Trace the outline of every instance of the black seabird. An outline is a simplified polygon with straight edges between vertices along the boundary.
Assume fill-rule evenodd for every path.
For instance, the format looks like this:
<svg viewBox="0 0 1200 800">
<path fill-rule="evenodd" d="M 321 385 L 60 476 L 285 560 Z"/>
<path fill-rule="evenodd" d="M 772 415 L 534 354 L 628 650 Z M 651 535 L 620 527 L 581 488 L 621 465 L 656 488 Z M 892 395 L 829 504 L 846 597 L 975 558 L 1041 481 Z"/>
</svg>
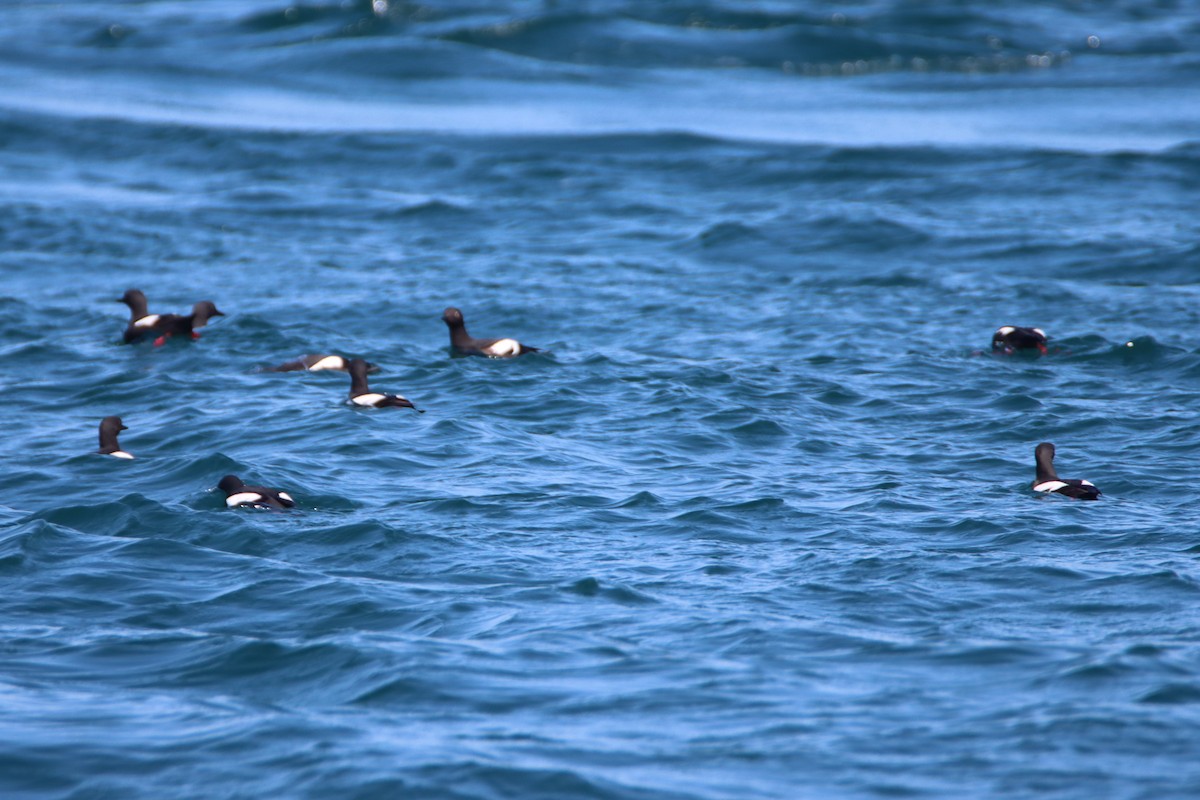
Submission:
<svg viewBox="0 0 1200 800">
<path fill-rule="evenodd" d="M 1083 500 L 1097 500 L 1101 494 L 1100 490 L 1087 480 L 1059 478 L 1053 464 L 1055 453 L 1055 447 L 1052 443 L 1044 442 L 1035 447 L 1036 477 L 1032 484 L 1032 489 L 1037 492 L 1062 494 L 1072 498 Z"/>
<path fill-rule="evenodd" d="M 99 441 L 100 447 L 98 453 L 124 459 L 134 459 L 133 455 L 121 449 L 117 439 L 120 431 L 127 429 L 120 416 L 109 416 L 102 419 L 99 426 Z"/>
<path fill-rule="evenodd" d="M 456 352 L 467 355 L 476 355 L 494 358 L 511 358 L 531 352 L 538 352 L 539 348 L 525 345 L 512 338 L 490 339 L 478 339 L 470 336 L 466 329 L 462 313 L 458 308 L 450 307 L 444 310 L 442 318 L 449 328 L 451 346 Z"/>
<path fill-rule="evenodd" d="M 369 366 L 367 362 L 359 358 L 351 359 L 348 365 L 348 370 L 351 376 L 351 386 L 349 396 L 349 402 L 356 406 L 380 408 L 391 407 L 401 407 L 412 408 L 420 413 L 425 413 L 416 407 L 406 398 L 400 395 L 372 392 L 369 388 L 366 376 L 369 370 Z"/>
<path fill-rule="evenodd" d="M 292 508 L 296 505 L 294 501 L 286 492 L 259 486 L 246 486 L 241 479 L 233 475 L 227 475 L 219 481 L 218 488 L 226 494 L 226 506 L 231 507 L 244 507 L 282 509 Z"/>
<path fill-rule="evenodd" d="M 280 372 L 295 371 L 323 371 L 327 370 L 348 371 L 350 360 L 340 355 L 326 354 L 307 354 L 295 360 L 284 363 L 274 367 L 268 368 L 264 371 Z M 378 371 L 379 367 L 373 363 L 367 362 L 367 373 Z"/>
<path fill-rule="evenodd" d="M 1043 330 L 1039 328 L 1008 326 L 1002 326 L 995 331 L 992 341 L 992 347 L 993 351 L 1010 355 L 1019 350 L 1036 350 L 1045 356 L 1047 352 L 1047 337 Z"/>
</svg>

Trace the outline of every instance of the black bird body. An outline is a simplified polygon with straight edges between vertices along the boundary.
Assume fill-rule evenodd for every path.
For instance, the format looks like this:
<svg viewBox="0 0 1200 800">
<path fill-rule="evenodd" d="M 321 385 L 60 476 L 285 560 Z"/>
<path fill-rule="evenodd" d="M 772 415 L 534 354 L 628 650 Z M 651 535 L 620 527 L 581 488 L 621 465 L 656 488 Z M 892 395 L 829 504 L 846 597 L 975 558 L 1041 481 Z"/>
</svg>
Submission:
<svg viewBox="0 0 1200 800">
<path fill-rule="evenodd" d="M 118 435 L 120 431 L 127 430 L 120 416 L 109 416 L 103 418 L 99 426 L 99 448 L 98 453 L 124 459 L 134 459 L 133 455 L 123 450 L 118 443 Z"/>
<path fill-rule="evenodd" d="M 243 483 L 236 475 L 225 475 L 217 485 L 226 495 L 226 506 L 231 507 L 245 507 L 279 509 L 286 509 L 295 507 L 295 502 L 286 492 L 261 486 L 249 486 Z"/>
<path fill-rule="evenodd" d="M 345 372 L 349 370 L 349 359 L 339 355 L 327 354 L 308 354 L 296 359 L 265 370 L 266 371 L 280 372 L 297 371 L 322 371 L 333 370 Z M 378 371 L 378 366 L 367 362 L 367 373 Z"/>
<path fill-rule="evenodd" d="M 482 339 L 471 337 L 465 327 L 465 322 L 461 311 L 453 306 L 444 310 L 442 319 L 447 324 L 452 348 L 458 353 L 466 355 L 474 355 L 492 358 L 510 358 L 532 352 L 538 352 L 539 348 L 525 345 L 512 338 Z"/>
<path fill-rule="evenodd" d="M 393 407 L 412 408 L 420 413 L 424 412 L 415 407 L 411 401 L 401 395 L 372 392 L 369 387 L 366 377 L 370 366 L 362 359 L 356 358 L 349 361 L 348 370 L 351 376 L 351 386 L 349 396 L 349 402 L 353 405 L 361 407 L 382 408 Z"/>
<path fill-rule="evenodd" d="M 1036 350 L 1045 356 L 1047 352 L 1047 335 L 1039 328 L 1008 326 L 1002 326 L 994 332 L 992 342 L 993 351 L 1011 355 L 1020 350 Z"/>
<path fill-rule="evenodd" d="M 1102 493 L 1091 481 L 1076 479 L 1059 479 L 1053 463 L 1055 448 L 1053 444 L 1044 441 L 1035 448 L 1036 478 L 1031 485 L 1035 492 L 1061 494 L 1075 499 L 1086 500 L 1097 500 Z"/>
</svg>

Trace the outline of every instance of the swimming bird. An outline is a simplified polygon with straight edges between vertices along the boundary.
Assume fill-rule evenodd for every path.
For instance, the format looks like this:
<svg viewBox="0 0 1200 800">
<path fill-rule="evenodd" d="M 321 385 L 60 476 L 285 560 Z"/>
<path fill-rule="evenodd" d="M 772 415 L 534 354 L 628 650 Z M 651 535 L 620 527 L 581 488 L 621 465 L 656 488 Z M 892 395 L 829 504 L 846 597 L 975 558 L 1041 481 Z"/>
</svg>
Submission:
<svg viewBox="0 0 1200 800">
<path fill-rule="evenodd" d="M 249 486 L 244 484 L 241 479 L 233 475 L 227 475 L 219 481 L 218 488 L 226 494 L 226 505 L 231 508 L 236 507 L 244 507 L 282 509 L 292 508 L 296 505 L 294 500 L 285 492 L 260 486 Z"/>
<path fill-rule="evenodd" d="M 325 354 L 307 354 L 297 359 L 263 370 L 275 372 L 300 371 L 323 371 L 327 370 L 348 371 L 349 359 L 339 355 Z M 379 371 L 379 367 L 373 363 L 367 362 L 367 373 Z"/>
<path fill-rule="evenodd" d="M 99 439 L 100 449 L 96 452 L 123 459 L 134 459 L 133 455 L 121 449 L 118 440 L 118 433 L 123 430 L 127 430 L 127 426 L 124 426 L 120 416 L 107 416 L 101 420 L 99 427 Z"/>
<path fill-rule="evenodd" d="M 351 376 L 351 386 L 349 396 L 349 403 L 358 406 L 379 408 L 392 407 L 403 407 L 412 408 L 419 413 L 424 413 L 422 409 L 417 409 L 408 399 L 400 395 L 372 392 L 369 388 L 366 376 L 369 370 L 369 366 L 367 362 L 360 358 L 351 359 L 348 365 L 348 370 Z"/>
<path fill-rule="evenodd" d="M 1030 350 L 1035 349 L 1045 356 L 1047 352 L 1047 337 L 1043 330 L 1039 328 L 1008 326 L 1002 326 L 995 331 L 992 342 L 992 350 L 1010 355 L 1019 350 Z"/>
<path fill-rule="evenodd" d="M 158 322 L 160 315 L 156 314 L 149 314 L 147 299 L 142 291 L 132 288 L 126 290 L 122 297 L 117 298 L 117 302 L 124 302 L 130 309 L 131 315 L 130 320 L 123 335 L 124 343 L 131 343 L 150 333 Z"/>
<path fill-rule="evenodd" d="M 1053 464 L 1055 453 L 1055 446 L 1051 443 L 1045 442 L 1037 445 L 1035 449 L 1036 477 L 1032 484 L 1032 489 L 1037 492 L 1062 494 L 1072 498 L 1083 500 L 1097 500 L 1101 494 L 1100 490 L 1087 480 L 1073 479 L 1059 479 Z"/>
<path fill-rule="evenodd" d="M 509 358 L 532 352 L 538 352 L 539 348 L 525 345 L 512 338 L 492 339 L 479 339 L 471 337 L 466 330 L 462 313 L 458 308 L 450 307 L 444 310 L 442 318 L 449 328 L 451 346 L 458 353 L 469 355 L 476 355 L 494 358 Z"/>
</svg>

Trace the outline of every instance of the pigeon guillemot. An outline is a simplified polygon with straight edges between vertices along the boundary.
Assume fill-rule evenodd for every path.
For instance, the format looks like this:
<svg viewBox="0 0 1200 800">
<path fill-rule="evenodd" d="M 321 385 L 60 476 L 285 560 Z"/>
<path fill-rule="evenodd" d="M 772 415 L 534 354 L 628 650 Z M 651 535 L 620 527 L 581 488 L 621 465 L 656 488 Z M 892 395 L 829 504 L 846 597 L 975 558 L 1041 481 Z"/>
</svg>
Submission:
<svg viewBox="0 0 1200 800">
<path fill-rule="evenodd" d="M 1035 349 L 1045 356 L 1047 352 L 1047 338 L 1043 330 L 1039 328 L 1008 326 L 1002 326 L 995 331 L 992 341 L 992 350 L 1010 355 L 1019 350 L 1031 350 Z"/>
<path fill-rule="evenodd" d="M 134 459 L 133 455 L 122 450 L 118 442 L 118 433 L 123 430 L 127 430 L 127 426 L 124 426 L 120 416 L 109 416 L 102 419 L 99 426 L 99 440 L 100 448 L 97 453 L 124 459 Z"/>
<path fill-rule="evenodd" d="M 163 314 L 149 314 L 145 294 L 138 289 L 128 289 L 118 301 L 126 304 L 131 310 L 131 319 L 123 334 L 124 343 L 134 343 L 149 334 L 157 335 L 153 343 L 157 347 L 162 346 L 172 336 L 184 334 L 194 339 L 201 338 L 197 329 L 205 326 L 209 318 L 224 315 L 211 301 L 202 301 L 195 304 L 191 315 Z"/>
<path fill-rule="evenodd" d="M 226 494 L 226 506 L 231 507 L 246 507 L 280 509 L 292 508 L 296 505 L 294 501 L 286 492 L 259 486 L 246 486 L 241 479 L 233 475 L 227 475 L 219 481 L 218 488 Z"/>
<path fill-rule="evenodd" d="M 359 358 L 351 359 L 348 365 L 348 370 L 351 376 L 351 387 L 349 395 L 349 403 L 358 406 L 379 408 L 392 407 L 403 407 L 412 408 L 420 413 L 424 413 L 421 409 L 417 409 L 410 401 L 401 395 L 387 394 L 370 391 L 366 376 L 369 370 L 369 366 L 367 362 Z"/>
<path fill-rule="evenodd" d="M 479 339 L 471 337 L 466 330 L 462 313 L 458 308 L 450 307 L 444 310 L 442 318 L 449 328 L 451 346 L 458 353 L 469 355 L 478 355 L 493 358 L 509 358 L 532 352 L 538 352 L 539 348 L 525 345 L 512 338 L 492 339 Z"/>
<path fill-rule="evenodd" d="M 148 305 L 146 297 L 143 292 L 137 289 L 129 289 L 116 301 L 125 303 L 129 307 L 131 314 L 130 320 L 123 335 L 124 342 L 128 344 L 136 341 L 152 331 L 160 318 L 160 314 L 148 314 Z"/>
<path fill-rule="evenodd" d="M 1045 493 L 1056 493 L 1080 500 L 1096 500 L 1101 494 L 1100 490 L 1087 480 L 1073 479 L 1059 479 L 1053 464 L 1055 453 L 1055 447 L 1052 443 L 1044 442 L 1035 447 L 1036 478 L 1032 485 L 1033 491 Z"/>
<path fill-rule="evenodd" d="M 323 371 L 327 370 L 348 371 L 350 360 L 340 355 L 322 354 L 308 354 L 296 359 L 265 370 L 275 372 L 298 371 Z M 367 362 L 367 373 L 378 371 L 379 367 L 373 363 Z"/>
</svg>

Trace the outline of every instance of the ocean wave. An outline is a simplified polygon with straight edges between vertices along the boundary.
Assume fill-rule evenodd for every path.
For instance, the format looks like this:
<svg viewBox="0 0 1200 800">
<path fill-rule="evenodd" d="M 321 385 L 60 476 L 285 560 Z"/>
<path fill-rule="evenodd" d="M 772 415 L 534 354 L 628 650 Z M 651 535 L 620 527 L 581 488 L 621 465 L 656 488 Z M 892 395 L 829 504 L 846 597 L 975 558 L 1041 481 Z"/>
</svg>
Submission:
<svg viewBox="0 0 1200 800">
<path fill-rule="evenodd" d="M 840 8 L 712 3 L 305 4 L 264 2 L 15 7 L 0 35 L 0 268 L 0 416 L 7 436 L 0 538 L 5 683 L 0 689 L 0 796 L 340 796 L 701 798 L 879 795 L 1186 795 L 1194 781 L 1195 594 L 1199 347 L 1195 340 L 1196 142 L 1190 22 L 1178 10 L 1125 3 L 1082 13 L 1075 4 L 929 7 L 889 2 Z M 129 315 L 116 296 L 141 287 L 155 312 L 179 312 L 210 298 L 226 313 L 194 341 L 119 345 Z M 408 394 L 425 412 L 350 408 L 348 375 L 262 370 L 315 351 L 375 361 L 372 389 Z M 453 356 L 440 314 L 460 306 L 475 336 L 516 337 L 544 351 L 513 360 Z M 1092 480 L 1105 494 L 1094 504 L 1035 494 L 1033 448 L 1054 441 L 1060 474 Z M 215 484 L 226 473 L 292 492 L 300 507 L 286 513 L 227 508 Z M 994 355 L 990 336 L 1001 325 L 1042 326 L 1051 339 L 1047 354 Z M 99 419 L 121 414 L 128 461 L 95 454 Z"/>
</svg>

